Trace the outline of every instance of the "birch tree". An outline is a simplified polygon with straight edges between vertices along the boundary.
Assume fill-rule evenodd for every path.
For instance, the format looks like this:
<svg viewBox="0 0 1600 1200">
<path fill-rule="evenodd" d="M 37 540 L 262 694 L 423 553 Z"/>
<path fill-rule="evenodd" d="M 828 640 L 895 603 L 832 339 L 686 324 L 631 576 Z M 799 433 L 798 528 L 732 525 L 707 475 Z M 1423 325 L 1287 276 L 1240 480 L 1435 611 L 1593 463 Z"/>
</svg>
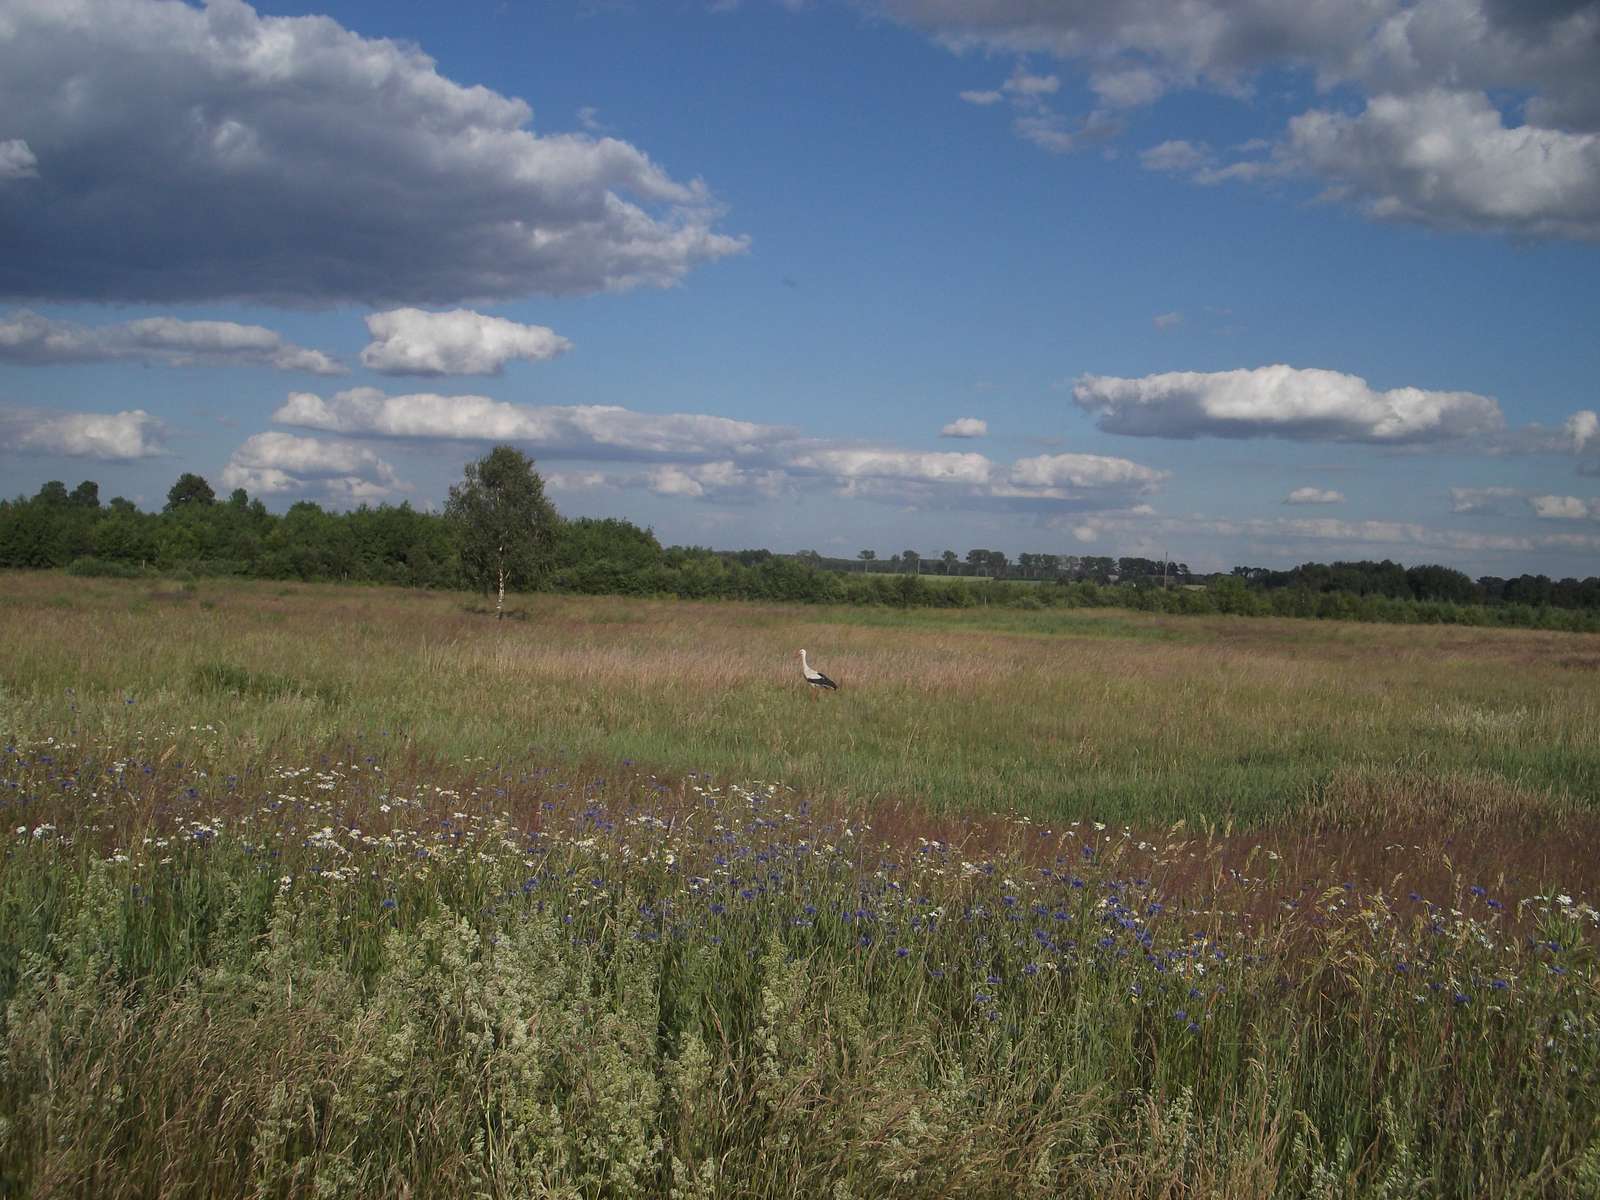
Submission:
<svg viewBox="0 0 1600 1200">
<path fill-rule="evenodd" d="M 557 518 L 554 508 L 545 497 L 543 483 L 530 458 L 510 445 L 499 445 L 483 459 L 466 464 L 463 481 L 451 487 L 444 513 L 457 528 L 463 567 L 468 579 L 486 593 L 493 587 L 497 594 L 496 617 L 503 620 L 505 591 L 509 583 L 526 587 L 536 583 L 547 561 Z"/>
</svg>

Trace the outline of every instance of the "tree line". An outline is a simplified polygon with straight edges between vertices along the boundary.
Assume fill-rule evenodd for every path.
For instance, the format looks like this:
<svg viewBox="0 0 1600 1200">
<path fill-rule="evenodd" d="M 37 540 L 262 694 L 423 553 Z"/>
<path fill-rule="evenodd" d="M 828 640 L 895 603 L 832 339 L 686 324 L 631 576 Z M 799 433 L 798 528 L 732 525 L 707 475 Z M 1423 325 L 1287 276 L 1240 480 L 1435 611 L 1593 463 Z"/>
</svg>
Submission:
<svg viewBox="0 0 1600 1200">
<path fill-rule="evenodd" d="M 149 574 L 359 582 L 492 593 L 501 612 L 505 593 L 545 589 L 584 593 L 927 607 L 1004 606 L 1018 608 L 1110 606 L 1169 613 L 1225 613 L 1375 621 L 1508 625 L 1600 631 L 1600 579 L 1473 578 L 1445 566 L 1377 562 L 1306 563 L 1286 571 L 1242 566 L 1216 576 L 1194 575 L 1181 561 L 1024 553 L 1014 562 L 1000 551 L 981 549 L 924 556 L 908 549 L 880 561 L 872 550 L 848 560 L 808 550 L 793 554 L 661 545 L 652 532 L 622 519 L 562 518 L 548 501 L 533 463 L 513 447 L 499 447 L 467 467 L 440 514 L 389 504 L 335 512 L 304 500 L 278 515 L 240 488 L 220 499 L 203 477 L 187 472 L 174 483 L 160 512 L 145 511 L 120 496 L 102 504 L 96 482 L 47 482 L 36 495 L 0 502 L 0 568 L 63 568 L 76 575 L 136 577 Z"/>
</svg>

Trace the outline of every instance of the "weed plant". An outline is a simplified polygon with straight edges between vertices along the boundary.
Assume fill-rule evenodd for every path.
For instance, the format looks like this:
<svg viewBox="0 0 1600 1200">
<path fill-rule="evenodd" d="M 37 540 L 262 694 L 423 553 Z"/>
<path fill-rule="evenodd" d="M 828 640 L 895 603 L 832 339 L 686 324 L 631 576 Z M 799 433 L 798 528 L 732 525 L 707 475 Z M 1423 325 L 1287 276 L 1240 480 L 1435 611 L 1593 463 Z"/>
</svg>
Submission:
<svg viewBox="0 0 1600 1200">
<path fill-rule="evenodd" d="M 1470 876 L 1444 852 L 1398 845 L 1388 878 L 1325 876 L 1329 847 L 1286 847 L 1168 828 L 1157 835 L 1091 821 L 973 820 L 812 805 L 777 784 L 659 778 L 636 768 L 586 774 L 510 762 L 423 763 L 390 747 L 350 744 L 302 759 L 243 753 L 223 730 L 203 725 L 134 753 L 115 741 L 13 740 L 0 759 L 0 1033 L 0 1194 L 67 1196 L 1279 1197 L 1592 1196 L 1600 1185 L 1600 919 L 1584 891 Z"/>
</svg>

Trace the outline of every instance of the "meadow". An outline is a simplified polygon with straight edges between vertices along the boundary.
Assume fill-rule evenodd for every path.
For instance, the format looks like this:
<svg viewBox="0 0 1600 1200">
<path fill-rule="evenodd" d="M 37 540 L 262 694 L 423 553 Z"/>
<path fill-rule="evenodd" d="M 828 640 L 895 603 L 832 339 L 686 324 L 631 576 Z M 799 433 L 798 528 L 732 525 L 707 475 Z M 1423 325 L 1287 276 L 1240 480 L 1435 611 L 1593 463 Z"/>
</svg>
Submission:
<svg viewBox="0 0 1600 1200">
<path fill-rule="evenodd" d="M 525 595 L 503 623 L 461 594 L 305 585 L 88 580 L 38 573 L 0 575 L 0 973 L 0 1196 L 1591 1196 L 1600 1194 L 1599 688 L 1600 637 L 1549 632 L 1155 616 L 1100 610 L 908 610 Z M 801 644 L 844 687 L 812 698 L 791 656 Z"/>
</svg>

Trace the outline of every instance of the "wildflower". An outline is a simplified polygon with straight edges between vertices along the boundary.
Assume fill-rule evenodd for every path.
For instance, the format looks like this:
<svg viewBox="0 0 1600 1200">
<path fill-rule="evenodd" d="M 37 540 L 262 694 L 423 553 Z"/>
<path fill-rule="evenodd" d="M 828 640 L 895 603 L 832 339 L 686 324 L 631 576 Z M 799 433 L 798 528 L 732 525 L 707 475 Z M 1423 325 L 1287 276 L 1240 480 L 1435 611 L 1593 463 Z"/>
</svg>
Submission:
<svg viewBox="0 0 1600 1200">
<path fill-rule="evenodd" d="M 397 908 L 397 901 L 392 897 L 384 899 L 380 904 L 383 909 L 392 911 Z"/>
</svg>

